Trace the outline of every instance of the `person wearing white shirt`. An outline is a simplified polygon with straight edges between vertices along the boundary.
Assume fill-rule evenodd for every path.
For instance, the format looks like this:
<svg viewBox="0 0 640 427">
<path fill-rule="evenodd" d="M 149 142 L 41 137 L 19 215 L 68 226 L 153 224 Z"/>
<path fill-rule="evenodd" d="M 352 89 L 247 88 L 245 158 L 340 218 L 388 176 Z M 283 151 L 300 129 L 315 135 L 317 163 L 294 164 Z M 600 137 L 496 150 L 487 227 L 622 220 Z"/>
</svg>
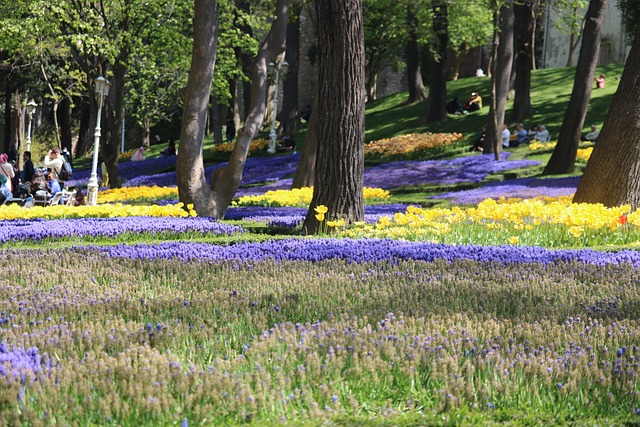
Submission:
<svg viewBox="0 0 640 427">
<path fill-rule="evenodd" d="M 549 141 L 550 137 L 549 132 L 546 128 L 545 126 L 541 125 L 533 138 L 534 139 L 540 141 L 545 142 Z"/>
<path fill-rule="evenodd" d="M 53 148 L 44 159 L 44 166 L 54 172 L 55 176 L 59 181 L 59 174 L 65 161 L 63 157 L 62 157 L 58 148 Z"/>
<path fill-rule="evenodd" d="M 591 128 L 591 132 L 586 134 L 587 135 L 582 135 L 581 140 L 584 141 L 589 141 L 594 142 L 596 141 L 598 137 L 600 132 L 597 130 L 597 126 L 592 124 Z"/>
<path fill-rule="evenodd" d="M 503 126 L 501 136 L 501 142 L 503 147 L 509 147 L 511 134 L 510 133 L 508 128 L 506 124 L 503 124 Z"/>
</svg>

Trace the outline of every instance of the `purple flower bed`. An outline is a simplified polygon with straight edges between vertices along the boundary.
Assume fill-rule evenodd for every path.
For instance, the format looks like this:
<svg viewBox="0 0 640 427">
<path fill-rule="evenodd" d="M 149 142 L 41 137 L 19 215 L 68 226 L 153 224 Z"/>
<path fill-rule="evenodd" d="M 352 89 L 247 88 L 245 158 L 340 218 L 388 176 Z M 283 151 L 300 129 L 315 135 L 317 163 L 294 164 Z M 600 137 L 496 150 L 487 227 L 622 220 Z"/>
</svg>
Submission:
<svg viewBox="0 0 640 427">
<path fill-rule="evenodd" d="M 264 222 L 269 226 L 273 226 L 289 228 L 293 228 L 301 225 L 305 218 L 308 210 L 306 208 L 284 207 L 271 207 L 250 206 L 246 207 L 230 207 L 225 215 L 225 219 L 230 220 L 246 220 L 260 222 Z M 405 212 L 409 205 L 403 204 L 376 205 L 365 206 L 365 223 L 374 223 L 378 221 L 381 216 L 392 215 L 398 212 Z"/>
<path fill-rule="evenodd" d="M 506 160 L 511 153 L 503 151 L 501 161 L 494 160 L 492 155 L 481 155 L 462 157 L 451 160 L 405 161 L 391 162 L 365 169 L 364 180 L 365 185 L 370 187 L 391 188 L 429 184 L 451 185 L 452 184 L 481 182 L 488 174 L 502 172 L 508 170 L 540 165 L 540 162 L 527 160 L 510 161 Z"/>
<path fill-rule="evenodd" d="M 88 246 L 75 248 L 75 250 L 91 249 L 112 257 L 123 257 L 137 259 L 164 259 L 177 258 L 183 260 L 227 260 L 256 261 L 270 259 L 281 261 L 308 261 L 315 262 L 330 259 L 343 259 L 354 263 L 406 260 L 418 260 L 431 262 L 440 259 L 448 261 L 466 259 L 484 262 L 511 263 L 540 263 L 544 264 L 573 261 L 597 265 L 630 263 L 635 267 L 640 267 L 640 252 L 629 250 L 612 253 L 584 249 L 580 250 L 551 250 L 538 247 L 515 247 L 511 246 L 489 247 L 474 245 L 462 245 L 458 246 L 423 242 L 407 242 L 385 239 L 310 239 L 288 239 L 255 243 L 240 243 L 229 246 L 222 246 L 209 244 L 180 242 L 165 242 L 155 245 L 138 244 L 103 247 Z"/>
<path fill-rule="evenodd" d="M 466 156 L 452 160 L 398 161 L 386 163 L 366 169 L 364 175 L 364 184 L 369 187 L 390 188 L 402 186 L 433 184 L 451 184 L 481 182 L 489 173 L 497 173 L 509 170 L 539 165 L 539 162 L 527 160 L 511 161 L 506 160 L 511 153 L 503 152 L 501 161 L 495 161 L 491 155 Z M 261 194 L 269 190 L 290 189 L 292 180 L 290 176 L 294 173 L 300 157 L 299 153 L 269 157 L 251 157 L 247 159 L 240 187 L 264 183 L 266 185 L 241 188 L 236 195 L 241 196 Z M 138 162 L 125 162 L 120 165 L 121 176 L 126 187 L 139 186 L 176 186 L 177 182 L 175 172 L 158 173 L 158 171 L 170 168 L 175 165 L 175 157 L 161 157 Z M 73 186 L 76 181 L 88 180 L 89 171 L 79 171 L 74 181 L 68 184 Z M 224 164 L 217 164 L 205 168 L 205 175 L 208 180 L 212 172 Z"/>
<path fill-rule="evenodd" d="M 44 220 L 40 219 L 4 221 L 0 231 L 0 243 L 30 240 L 35 242 L 44 239 L 59 238 L 76 236 L 111 237 L 124 233 L 175 233 L 194 232 L 231 235 L 231 234 L 245 232 L 241 227 L 228 224 L 224 224 L 210 218 L 193 217 L 189 218 L 155 217 L 126 217 L 124 218 L 87 218 L 56 220 Z"/>
<path fill-rule="evenodd" d="M 444 193 L 431 198 L 436 199 L 446 199 L 455 204 L 462 205 L 475 205 L 488 198 L 499 199 L 502 195 L 506 198 L 521 198 L 526 199 L 541 196 L 557 197 L 562 196 L 571 196 L 575 191 L 581 177 L 568 177 L 566 178 L 524 178 L 512 180 L 504 182 L 497 182 L 489 183 L 479 188 L 468 190 Z"/>
<path fill-rule="evenodd" d="M 119 175 L 123 182 L 127 182 L 135 178 L 144 179 L 147 175 L 152 176 L 160 176 L 164 175 L 159 171 L 175 168 L 177 156 L 161 156 L 163 157 L 150 158 L 143 161 L 135 162 L 130 161 L 124 162 L 118 164 Z M 90 178 L 91 170 L 86 168 L 85 170 L 74 170 L 73 180 L 66 182 L 67 187 L 86 184 Z M 169 186 L 176 185 L 175 176 L 175 172 L 173 172 L 173 184 L 163 184 Z M 98 172 L 98 176 L 101 177 L 101 168 L 99 165 Z M 147 184 L 135 184 L 138 185 L 149 185 Z"/>
<path fill-rule="evenodd" d="M 13 347 L 9 349 L 4 341 L 0 345 L 0 376 L 5 377 L 21 378 L 22 383 L 25 379 L 25 374 L 30 373 L 36 375 L 43 370 L 43 362 L 36 347 L 26 349 Z M 45 357 L 44 367 L 48 367 L 49 359 Z M 5 319 L 0 319 L 4 323 Z M 6 323 L 10 322 L 7 318 Z"/>
</svg>

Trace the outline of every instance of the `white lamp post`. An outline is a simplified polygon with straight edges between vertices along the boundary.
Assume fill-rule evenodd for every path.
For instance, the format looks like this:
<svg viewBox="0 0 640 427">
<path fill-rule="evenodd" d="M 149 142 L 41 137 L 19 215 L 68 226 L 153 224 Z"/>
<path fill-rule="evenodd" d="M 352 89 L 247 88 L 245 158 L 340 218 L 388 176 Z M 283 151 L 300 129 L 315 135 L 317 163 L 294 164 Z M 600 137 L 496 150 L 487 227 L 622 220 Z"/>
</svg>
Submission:
<svg viewBox="0 0 640 427">
<path fill-rule="evenodd" d="M 108 94 L 110 84 L 104 77 L 100 76 L 95 79 L 95 92 L 98 97 L 98 107 L 94 139 L 94 145 L 92 169 L 88 185 L 87 205 L 91 206 L 95 206 L 97 203 L 98 183 L 97 178 L 97 169 L 99 145 L 101 134 L 101 113 L 104 96 Z"/>
<path fill-rule="evenodd" d="M 33 115 L 37 107 L 37 105 L 32 99 L 26 106 L 26 112 L 29 118 L 27 133 L 27 142 L 26 151 L 30 151 L 31 139 L 31 133 L 32 121 Z"/>
<path fill-rule="evenodd" d="M 272 74 L 275 70 L 275 85 L 274 102 L 272 124 L 269 136 L 270 136 L 269 148 L 268 148 L 267 152 L 271 154 L 276 153 L 276 140 L 277 136 L 276 129 L 276 120 L 278 104 L 279 84 L 279 75 L 281 70 L 286 75 L 288 68 L 288 63 L 285 61 L 282 63 L 277 62 L 275 65 L 273 62 L 269 63 L 269 70 Z"/>
</svg>

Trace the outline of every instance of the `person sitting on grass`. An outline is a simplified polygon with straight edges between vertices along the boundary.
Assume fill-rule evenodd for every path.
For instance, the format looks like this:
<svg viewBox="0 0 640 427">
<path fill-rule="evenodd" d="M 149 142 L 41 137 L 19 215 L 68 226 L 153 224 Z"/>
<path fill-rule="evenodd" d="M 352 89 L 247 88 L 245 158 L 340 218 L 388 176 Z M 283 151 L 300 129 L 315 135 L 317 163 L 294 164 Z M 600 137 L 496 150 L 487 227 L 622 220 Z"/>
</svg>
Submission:
<svg viewBox="0 0 640 427">
<path fill-rule="evenodd" d="M 511 134 L 506 124 L 503 124 L 502 129 L 501 136 L 501 140 L 502 146 L 507 149 L 510 145 Z M 514 141 L 515 146 L 517 146 L 517 141 Z"/>
<path fill-rule="evenodd" d="M 62 190 L 58 181 L 56 178 L 56 176 L 53 172 L 49 172 L 47 175 L 47 179 L 50 190 L 51 195 L 53 196 Z"/>
<path fill-rule="evenodd" d="M 540 125 L 539 128 L 538 132 L 530 139 L 532 139 L 543 142 L 547 142 L 551 139 L 550 138 L 549 132 L 544 125 Z"/>
<path fill-rule="evenodd" d="M 593 142 L 595 143 L 598 137 L 600 132 L 597 130 L 597 126 L 595 124 L 591 126 L 591 132 L 588 133 L 581 136 L 581 141 L 588 141 Z"/>
<path fill-rule="evenodd" d="M 473 92 L 468 96 L 467 101 L 463 108 L 466 112 L 472 112 L 480 110 L 482 107 L 482 100 L 481 96 L 476 92 Z"/>
<path fill-rule="evenodd" d="M 486 138 L 487 124 L 483 125 L 482 131 L 478 138 L 475 139 L 473 145 L 470 150 L 470 151 L 474 151 L 483 152 L 484 143 Z"/>
<path fill-rule="evenodd" d="M 518 123 L 516 126 L 516 131 L 514 135 L 517 142 L 517 145 L 529 142 L 529 138 L 528 133 L 525 129 L 522 123 Z"/>
</svg>

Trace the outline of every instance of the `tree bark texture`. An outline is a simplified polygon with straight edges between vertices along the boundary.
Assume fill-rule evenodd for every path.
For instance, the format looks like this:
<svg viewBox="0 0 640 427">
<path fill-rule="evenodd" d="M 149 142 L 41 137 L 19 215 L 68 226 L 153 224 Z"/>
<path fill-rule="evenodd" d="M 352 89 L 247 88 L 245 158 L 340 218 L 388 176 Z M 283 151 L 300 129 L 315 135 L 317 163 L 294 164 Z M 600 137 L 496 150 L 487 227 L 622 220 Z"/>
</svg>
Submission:
<svg viewBox="0 0 640 427">
<path fill-rule="evenodd" d="M 318 108 L 312 113 L 317 123 L 318 142 L 315 181 L 313 198 L 304 223 L 304 229 L 309 234 L 314 234 L 320 225 L 314 210 L 319 204 L 329 208 L 324 220 L 343 219 L 348 223 L 364 220 L 363 178 L 364 174 L 364 122 L 365 100 L 365 61 L 362 4 L 360 0 L 324 0 L 317 3 L 319 59 L 319 81 Z"/>
<path fill-rule="evenodd" d="M 6 86 L 4 100 L 4 125 L 3 152 L 8 153 L 11 145 L 12 125 L 12 98 L 13 92 L 10 79 L 7 76 L 6 81 Z"/>
<path fill-rule="evenodd" d="M 293 177 L 292 188 L 314 187 L 317 155 L 318 121 L 318 114 L 312 114 L 310 120 L 300 158 Z M 313 99 L 313 104 L 312 111 L 318 111 L 318 94 L 316 93 Z"/>
<path fill-rule="evenodd" d="M 78 139 L 76 143 L 74 153 L 75 157 L 79 157 L 83 156 L 87 153 L 87 149 L 90 144 L 89 141 L 93 136 L 92 129 L 95 128 L 95 123 L 91 120 L 96 116 L 91 114 L 92 107 L 92 103 L 84 98 L 76 98 L 74 103 L 76 108 L 80 110 L 80 119 L 78 135 Z"/>
<path fill-rule="evenodd" d="M 251 140 L 252 140 L 261 128 L 264 122 L 268 85 L 267 81 L 268 63 L 284 53 L 286 45 L 286 30 L 289 12 L 290 0 L 278 0 L 276 5 L 275 18 L 267 35 L 256 57 L 252 68 L 251 103 L 248 116 L 242 129 L 238 134 L 236 143 L 227 164 L 215 170 L 211 177 L 211 187 L 216 204 L 216 208 L 212 215 L 222 219 L 240 184 Z"/>
<path fill-rule="evenodd" d="M 416 11 L 416 2 L 412 0 L 408 2 L 407 13 L 408 37 L 405 51 L 407 72 L 407 79 L 409 94 L 408 103 L 415 103 L 426 99 L 426 93 L 421 72 L 421 56 L 417 33 L 418 21 Z"/>
<path fill-rule="evenodd" d="M 573 200 L 574 203 L 601 203 L 609 207 L 631 204 L 632 210 L 637 210 L 640 206 L 640 103 L 631 101 L 640 99 L 640 31 L 637 31 L 618 89 L 613 99 L 604 124 Z"/>
<path fill-rule="evenodd" d="M 499 33 L 494 34 L 494 46 L 495 52 L 494 70 L 492 74 L 492 85 L 494 88 L 490 105 L 489 120 L 485 145 L 486 152 L 493 152 L 496 160 L 500 160 L 500 154 L 502 150 L 501 140 L 500 136 L 504 122 L 506 105 L 509 87 L 513 58 L 513 35 L 514 25 L 513 0 L 506 0 L 503 5 L 498 11 L 496 16 L 499 30 Z"/>
<path fill-rule="evenodd" d="M 299 57 L 300 37 L 300 31 L 299 10 L 295 14 L 295 19 L 290 20 L 287 26 L 287 33 L 286 37 L 287 47 L 285 60 L 288 64 L 288 71 L 286 75 L 282 75 L 283 81 L 283 89 L 282 108 L 280 116 L 280 135 L 288 135 L 298 130 L 299 126 L 298 86 Z"/>
<path fill-rule="evenodd" d="M 607 8 L 608 0 L 591 0 L 586 16 L 582 35 L 583 39 L 578 60 L 572 93 L 567 108 L 560 131 L 557 144 L 544 170 L 544 174 L 559 174 L 572 173 L 574 169 L 577 150 L 580 140 L 581 133 L 589 104 L 593 85 L 593 81 L 598 59 L 602 28 Z"/>
<path fill-rule="evenodd" d="M 532 114 L 531 100 L 530 96 L 531 80 L 531 74 L 533 62 L 533 51 L 534 33 L 536 18 L 538 11 L 539 1 L 534 1 L 516 2 L 514 5 L 514 36 L 516 55 L 515 74 L 515 82 L 514 86 L 515 92 L 512 117 L 513 121 L 517 122 L 521 122 Z"/>
<path fill-rule="evenodd" d="M 194 36 L 191 66 L 185 91 L 179 149 L 176 166 L 176 170 L 180 201 L 186 205 L 193 204 L 195 211 L 201 216 L 215 215 L 216 204 L 205 178 L 203 155 L 203 142 L 205 131 L 208 105 L 213 76 L 217 45 L 218 15 L 216 0 L 195 0 L 194 19 L 193 18 Z"/>
<path fill-rule="evenodd" d="M 429 95 L 425 123 L 434 123 L 446 120 L 447 116 L 446 104 L 447 102 L 447 70 L 446 66 L 448 41 L 448 21 L 447 0 L 433 0 L 432 4 L 433 16 L 433 41 L 430 58 L 430 68 Z"/>
</svg>

